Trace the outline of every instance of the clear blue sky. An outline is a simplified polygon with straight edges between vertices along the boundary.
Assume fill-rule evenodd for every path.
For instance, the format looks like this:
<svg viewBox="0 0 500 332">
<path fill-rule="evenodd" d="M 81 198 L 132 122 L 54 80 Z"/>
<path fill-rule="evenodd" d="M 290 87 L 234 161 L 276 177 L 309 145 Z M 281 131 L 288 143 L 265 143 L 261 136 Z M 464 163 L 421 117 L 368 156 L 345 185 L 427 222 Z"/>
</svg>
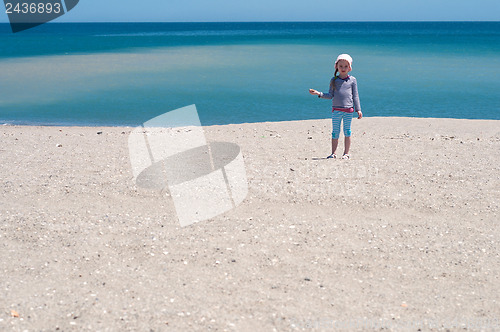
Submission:
<svg viewBox="0 0 500 332">
<path fill-rule="evenodd" d="M 240 21 L 485 21 L 500 21 L 500 0 L 344 0 L 188 0 L 80 0 L 79 4 L 72 11 L 55 21 L 62 22 L 195 22 Z M 0 22 L 8 22 L 4 9 L 0 15 Z"/>
</svg>

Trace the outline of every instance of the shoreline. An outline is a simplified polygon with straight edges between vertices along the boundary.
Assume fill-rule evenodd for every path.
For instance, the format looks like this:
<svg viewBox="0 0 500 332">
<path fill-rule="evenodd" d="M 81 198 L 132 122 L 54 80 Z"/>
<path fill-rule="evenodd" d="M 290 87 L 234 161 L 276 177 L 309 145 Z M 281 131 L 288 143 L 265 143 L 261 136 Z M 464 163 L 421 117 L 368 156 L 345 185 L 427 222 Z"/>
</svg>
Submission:
<svg viewBox="0 0 500 332">
<path fill-rule="evenodd" d="M 49 127 L 82 128 L 124 128 L 128 129 L 137 127 L 138 126 L 115 125 L 85 125 L 77 124 L 73 125 L 69 124 L 51 124 L 25 123 L 18 123 L 0 122 L 0 127 L 4 126 L 13 127 Z M 363 119 L 416 119 L 417 121 L 422 120 L 449 120 L 456 121 L 454 120 L 477 121 L 500 121 L 500 119 L 479 119 L 457 118 L 444 118 L 424 117 L 394 116 L 364 116 Z M 291 120 L 269 121 L 248 122 L 238 123 L 220 124 L 202 125 L 202 127 L 222 126 L 239 125 L 248 125 L 262 123 L 271 123 L 269 124 L 278 123 L 294 122 L 307 121 L 316 121 L 331 120 L 331 118 L 322 118 L 320 119 L 313 119 Z M 354 121 L 359 119 L 353 118 Z"/>
</svg>

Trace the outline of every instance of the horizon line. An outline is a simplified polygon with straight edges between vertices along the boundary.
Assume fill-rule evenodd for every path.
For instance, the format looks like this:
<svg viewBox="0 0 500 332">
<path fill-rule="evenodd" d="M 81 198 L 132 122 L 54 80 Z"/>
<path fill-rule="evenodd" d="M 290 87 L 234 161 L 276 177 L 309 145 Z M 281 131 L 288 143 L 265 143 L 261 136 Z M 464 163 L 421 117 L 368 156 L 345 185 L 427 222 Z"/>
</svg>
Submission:
<svg viewBox="0 0 500 332">
<path fill-rule="evenodd" d="M 365 20 L 345 21 L 288 21 L 282 20 L 284 21 L 86 21 L 64 22 L 57 22 L 51 21 L 44 24 L 62 24 L 85 23 L 116 23 L 120 24 L 129 23 L 483 23 L 481 22 L 490 23 L 500 23 L 500 20 L 417 20 L 405 20 L 401 21 L 395 20 L 363 21 Z M 0 22 L 0 24 L 11 24 L 8 22 Z"/>
</svg>

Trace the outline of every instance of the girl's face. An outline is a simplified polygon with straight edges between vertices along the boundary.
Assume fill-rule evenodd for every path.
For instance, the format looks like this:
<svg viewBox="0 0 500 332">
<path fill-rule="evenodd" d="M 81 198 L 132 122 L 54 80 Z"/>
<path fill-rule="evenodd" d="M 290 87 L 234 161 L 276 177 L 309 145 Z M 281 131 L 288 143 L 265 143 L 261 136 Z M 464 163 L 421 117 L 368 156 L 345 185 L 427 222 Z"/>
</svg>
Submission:
<svg viewBox="0 0 500 332">
<path fill-rule="evenodd" d="M 337 62 L 336 68 L 339 72 L 340 74 L 344 76 L 348 74 L 351 70 L 351 68 L 348 61 L 344 60 L 341 60 Z"/>
</svg>

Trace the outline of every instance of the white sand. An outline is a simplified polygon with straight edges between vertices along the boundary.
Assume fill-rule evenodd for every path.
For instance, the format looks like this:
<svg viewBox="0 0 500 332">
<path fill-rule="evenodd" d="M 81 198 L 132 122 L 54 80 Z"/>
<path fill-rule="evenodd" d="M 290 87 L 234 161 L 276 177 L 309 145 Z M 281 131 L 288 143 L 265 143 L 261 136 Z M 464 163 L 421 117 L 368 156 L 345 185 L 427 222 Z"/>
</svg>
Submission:
<svg viewBox="0 0 500 332">
<path fill-rule="evenodd" d="M 384 326 L 391 330 L 435 330 L 483 330 L 500 329 L 499 281 L 500 121 L 398 118 L 367 118 L 353 121 L 352 160 L 323 160 L 330 152 L 330 119 L 204 127 L 208 141 L 231 141 L 242 148 L 249 188 L 248 196 L 239 207 L 215 218 L 180 228 L 172 200 L 153 190 L 138 188 L 133 181 L 127 145 L 130 128 L 44 127 L 2 126 L 0 154 L 0 330 L 67 330 L 154 331 L 173 330 L 282 331 L 312 327 L 316 330 L 378 330 Z"/>
</svg>

